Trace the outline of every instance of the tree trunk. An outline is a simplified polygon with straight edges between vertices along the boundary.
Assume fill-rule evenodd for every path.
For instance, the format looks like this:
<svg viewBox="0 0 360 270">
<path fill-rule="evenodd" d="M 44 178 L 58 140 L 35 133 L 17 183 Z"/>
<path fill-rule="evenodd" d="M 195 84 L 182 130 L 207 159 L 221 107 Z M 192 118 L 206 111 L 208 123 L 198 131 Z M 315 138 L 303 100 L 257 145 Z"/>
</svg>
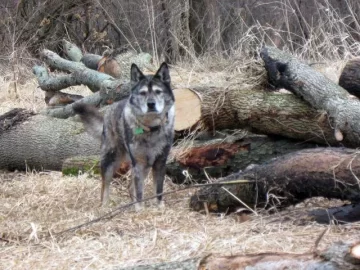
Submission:
<svg viewBox="0 0 360 270">
<path fill-rule="evenodd" d="M 360 100 L 351 99 L 348 92 L 328 79 L 320 73 L 314 71 L 311 67 L 302 63 L 292 56 L 273 47 L 264 47 L 260 55 L 264 61 L 271 83 L 278 87 L 286 88 L 301 97 L 316 109 L 325 111 L 331 123 L 334 127 L 334 135 L 338 141 L 346 140 L 350 142 L 353 147 L 358 147 L 360 144 Z"/>
<path fill-rule="evenodd" d="M 197 269 L 218 270 L 222 269 L 233 270 L 243 270 L 247 269 L 258 270 L 272 270 L 295 269 L 321 269 L 344 270 L 352 270 L 359 269 L 360 259 L 360 246 L 359 242 L 351 243 L 336 242 L 326 250 L 305 253 L 301 254 L 274 252 L 226 256 L 212 255 L 201 258 L 195 258 L 180 262 L 169 262 L 151 265 L 143 265 L 114 269 L 121 270 L 148 270 L 157 269 L 161 270 L 180 269 Z"/>
<path fill-rule="evenodd" d="M 262 163 L 272 158 L 302 149 L 314 147 L 317 145 L 309 143 L 300 144 L 290 140 L 282 139 L 278 140 L 264 136 L 249 136 L 233 137 L 232 136 L 220 138 L 207 138 L 202 141 L 194 141 L 192 147 L 182 146 L 173 147 L 167 166 L 166 173 L 175 183 L 194 182 L 202 182 L 206 180 L 207 175 L 214 178 L 225 176 L 239 171 L 244 169 L 251 164 L 257 164 Z M 62 167 L 62 171 L 64 175 L 77 175 L 81 172 L 90 171 L 98 174 L 100 170 L 99 160 L 100 156 L 94 156 L 82 157 L 76 156 L 65 160 Z M 130 167 L 130 164 L 125 163 L 116 174 L 125 174 Z M 184 171 L 188 172 L 184 174 Z"/>
<path fill-rule="evenodd" d="M 85 132 L 82 123 L 73 121 L 72 119 L 63 120 L 41 115 L 29 115 L 24 118 L 20 115 L 22 111 L 0 118 L 0 126 L 5 126 L 6 123 L 14 123 L 0 130 L 0 168 L 12 170 L 16 169 L 20 170 L 24 170 L 28 168 L 55 170 L 60 170 L 64 160 L 69 157 L 79 155 L 92 155 L 99 154 L 100 143 Z"/>
<path fill-rule="evenodd" d="M 306 143 L 300 144 L 291 140 L 270 138 L 266 136 L 242 136 L 239 138 L 235 136 L 230 136 L 225 138 L 221 138 L 201 141 L 195 141 L 191 147 L 177 147 L 172 151 L 173 159 L 167 165 L 166 173 L 175 183 L 194 182 L 203 182 L 207 180 L 207 177 L 216 178 L 232 174 L 244 169 L 252 164 L 260 164 L 275 157 L 302 149 L 316 147 L 311 143 Z"/>
<path fill-rule="evenodd" d="M 209 207 L 209 209 L 216 209 L 220 212 L 228 209 L 233 210 L 237 207 L 244 206 L 234 196 L 240 199 L 247 205 L 251 207 L 264 207 L 269 206 L 284 207 L 298 203 L 308 198 L 319 196 L 329 198 L 334 198 L 356 202 L 360 202 L 360 184 L 357 175 L 360 175 L 360 157 L 356 150 L 340 148 L 318 148 L 314 149 L 303 150 L 293 153 L 287 154 L 262 165 L 255 166 L 242 172 L 225 177 L 219 180 L 227 182 L 235 181 L 233 185 L 226 185 L 222 186 L 218 185 L 200 189 L 191 199 L 190 207 L 196 210 L 202 210 L 205 202 Z M 239 184 L 235 183 L 239 179 L 249 180 L 251 183 Z"/>
</svg>

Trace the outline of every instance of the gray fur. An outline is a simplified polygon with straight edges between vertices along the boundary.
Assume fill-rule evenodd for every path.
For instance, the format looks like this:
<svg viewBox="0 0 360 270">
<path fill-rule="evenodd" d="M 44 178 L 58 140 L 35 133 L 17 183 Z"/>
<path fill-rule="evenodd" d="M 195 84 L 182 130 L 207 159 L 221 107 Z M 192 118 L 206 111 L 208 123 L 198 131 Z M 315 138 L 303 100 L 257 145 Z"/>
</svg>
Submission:
<svg viewBox="0 0 360 270">
<path fill-rule="evenodd" d="M 135 201 L 141 201 L 143 198 L 143 191 L 144 181 L 147 176 L 151 168 L 153 172 L 154 188 L 155 194 L 159 194 L 163 192 L 163 185 L 165 174 L 165 170 L 166 160 L 172 144 L 174 135 L 174 96 L 170 86 L 170 80 L 169 71 L 167 66 L 164 62 L 154 76 L 144 76 L 134 63 L 131 68 L 131 76 L 132 90 L 129 98 L 116 103 L 109 108 L 105 114 L 102 126 L 101 162 L 102 186 L 102 192 L 101 194 L 102 204 L 107 204 L 109 197 L 109 187 L 114 171 L 116 171 L 121 161 L 130 160 L 132 164 L 132 183 L 130 189 L 131 198 Z M 93 108 L 86 105 L 77 105 L 74 111 L 79 114 L 85 125 L 89 131 L 98 132 L 99 128 L 89 127 L 95 125 L 99 126 L 99 114 L 95 113 Z M 162 205 L 162 196 L 158 195 L 158 203 Z M 140 208 L 141 204 L 136 204 L 136 208 Z"/>
</svg>

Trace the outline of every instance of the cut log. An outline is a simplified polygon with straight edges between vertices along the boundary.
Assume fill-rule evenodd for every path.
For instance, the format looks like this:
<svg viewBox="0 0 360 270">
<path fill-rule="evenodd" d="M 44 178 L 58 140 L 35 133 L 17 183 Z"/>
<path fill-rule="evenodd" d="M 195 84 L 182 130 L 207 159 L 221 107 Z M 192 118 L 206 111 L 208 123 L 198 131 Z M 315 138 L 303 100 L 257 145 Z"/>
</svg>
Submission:
<svg viewBox="0 0 360 270">
<path fill-rule="evenodd" d="M 340 77 L 339 81 L 339 85 L 345 89 L 351 94 L 359 98 L 360 98 L 360 58 L 354 58 L 356 59 L 349 60 L 345 66 Z"/>
<path fill-rule="evenodd" d="M 227 137 L 223 136 L 222 138 L 212 139 L 204 141 L 194 141 L 191 147 L 174 147 L 171 152 L 169 160 L 167 164 L 166 173 L 175 183 L 196 182 L 203 182 L 206 176 L 215 177 L 222 177 L 239 171 L 254 163 L 262 163 L 272 158 L 301 149 L 315 147 L 315 145 L 310 143 L 299 144 L 290 140 L 281 139 L 277 140 L 263 136 L 232 137 Z M 91 171 L 96 174 L 100 172 L 99 156 L 91 156 L 89 157 L 72 157 L 64 161 L 62 171 L 64 175 L 77 175 L 81 172 Z M 130 164 L 124 163 L 116 174 L 124 175 L 129 170 Z"/>
<path fill-rule="evenodd" d="M 97 71 L 102 72 L 100 73 L 105 73 L 115 78 L 121 78 L 124 71 L 121 71 L 121 69 L 120 65 L 114 58 L 104 57 L 99 61 Z"/>
<path fill-rule="evenodd" d="M 82 123 L 73 121 L 72 119 L 63 120 L 41 115 L 33 115 L 33 113 L 22 110 L 14 110 L 0 117 L 0 145 L 0 168 L 11 170 L 41 169 L 56 170 L 60 170 L 64 160 L 69 157 L 79 155 L 94 155 L 99 154 L 100 143 L 85 132 Z"/>
<path fill-rule="evenodd" d="M 191 199 L 190 205 L 193 210 L 202 210 L 205 202 L 209 205 L 209 209 L 216 209 L 220 211 L 234 210 L 243 204 L 239 202 L 238 198 L 247 205 L 253 208 L 271 206 L 284 207 L 298 203 L 308 198 L 317 197 L 333 198 L 358 202 L 360 201 L 360 184 L 357 176 L 360 175 L 360 158 L 359 154 L 356 150 L 340 148 L 317 148 L 313 149 L 302 150 L 282 156 L 262 165 L 255 166 L 239 173 L 220 179 L 220 181 L 230 182 L 239 179 L 245 179 L 253 182 L 246 184 L 237 184 L 222 186 L 217 185 L 200 189 Z"/>
<path fill-rule="evenodd" d="M 337 242 L 323 251 L 311 252 L 299 254 L 278 252 L 273 252 L 226 256 L 214 255 L 207 256 L 203 258 L 195 258 L 180 262 L 170 262 L 151 265 L 143 265 L 121 268 L 113 268 L 119 270 L 150 270 L 155 269 L 164 270 L 177 269 L 220 270 L 224 269 L 231 270 L 243 270 L 247 269 L 258 270 L 272 270 L 295 269 L 321 269 L 344 270 L 352 270 L 359 269 L 360 259 L 360 246 L 359 242 L 346 243 L 342 242 Z"/>
<path fill-rule="evenodd" d="M 264 47 L 261 53 L 261 56 L 265 63 L 265 67 L 267 70 L 270 82 L 277 87 L 284 88 L 291 91 L 301 97 L 316 109 L 325 111 L 329 117 L 330 121 L 334 127 L 334 132 L 337 132 L 337 139 L 343 138 L 352 141 L 354 147 L 360 146 L 360 101 L 352 99 L 347 91 L 307 65 L 302 63 L 292 56 L 274 47 Z M 339 136 L 340 131 L 343 136 Z"/>
<path fill-rule="evenodd" d="M 191 89 L 187 88 L 180 88 L 174 89 L 175 103 L 175 122 L 174 127 L 175 131 L 181 131 L 192 127 L 200 120 L 201 116 L 201 98 L 199 94 L 195 91 Z"/>
</svg>

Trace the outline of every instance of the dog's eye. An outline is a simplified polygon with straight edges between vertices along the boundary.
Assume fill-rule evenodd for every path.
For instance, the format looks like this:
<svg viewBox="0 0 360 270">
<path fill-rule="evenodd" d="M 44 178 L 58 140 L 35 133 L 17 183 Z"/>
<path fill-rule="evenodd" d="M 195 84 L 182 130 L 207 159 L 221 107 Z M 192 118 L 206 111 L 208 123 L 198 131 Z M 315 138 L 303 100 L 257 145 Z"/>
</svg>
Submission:
<svg viewBox="0 0 360 270">
<path fill-rule="evenodd" d="M 155 90 L 155 93 L 158 95 L 162 93 L 162 91 L 160 90 Z"/>
<path fill-rule="evenodd" d="M 145 96 L 147 94 L 145 93 L 147 92 L 143 91 L 139 93 L 141 94 L 139 95 Z"/>
</svg>

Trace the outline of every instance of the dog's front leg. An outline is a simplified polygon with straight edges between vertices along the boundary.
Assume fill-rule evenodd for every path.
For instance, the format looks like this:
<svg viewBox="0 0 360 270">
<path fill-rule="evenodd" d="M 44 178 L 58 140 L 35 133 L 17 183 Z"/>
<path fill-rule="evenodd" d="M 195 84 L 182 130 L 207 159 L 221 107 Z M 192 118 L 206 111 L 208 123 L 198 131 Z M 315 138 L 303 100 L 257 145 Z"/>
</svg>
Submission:
<svg viewBox="0 0 360 270">
<path fill-rule="evenodd" d="M 132 175 L 132 180 L 130 190 L 131 196 L 134 203 L 136 201 L 140 203 L 135 203 L 135 210 L 138 211 L 142 209 L 143 207 L 143 202 L 140 202 L 141 201 L 143 200 L 144 182 L 149 172 L 149 167 L 145 165 L 138 163 L 133 166 Z"/>
<path fill-rule="evenodd" d="M 101 194 L 101 204 L 102 206 L 106 206 L 109 202 L 110 184 L 112 180 L 114 172 L 115 167 L 115 163 L 117 159 L 117 154 L 115 150 L 116 149 L 109 148 L 111 149 L 106 149 L 104 148 L 102 152 L 101 163 L 101 175 L 102 179 Z"/>
<path fill-rule="evenodd" d="M 156 159 L 153 165 L 152 169 L 153 181 L 154 191 L 157 196 L 157 202 L 159 207 L 164 207 L 164 203 L 162 199 L 162 195 L 157 195 L 163 193 L 163 187 L 166 170 L 166 165 L 167 153 L 163 154 L 165 155 L 162 155 Z"/>
</svg>

